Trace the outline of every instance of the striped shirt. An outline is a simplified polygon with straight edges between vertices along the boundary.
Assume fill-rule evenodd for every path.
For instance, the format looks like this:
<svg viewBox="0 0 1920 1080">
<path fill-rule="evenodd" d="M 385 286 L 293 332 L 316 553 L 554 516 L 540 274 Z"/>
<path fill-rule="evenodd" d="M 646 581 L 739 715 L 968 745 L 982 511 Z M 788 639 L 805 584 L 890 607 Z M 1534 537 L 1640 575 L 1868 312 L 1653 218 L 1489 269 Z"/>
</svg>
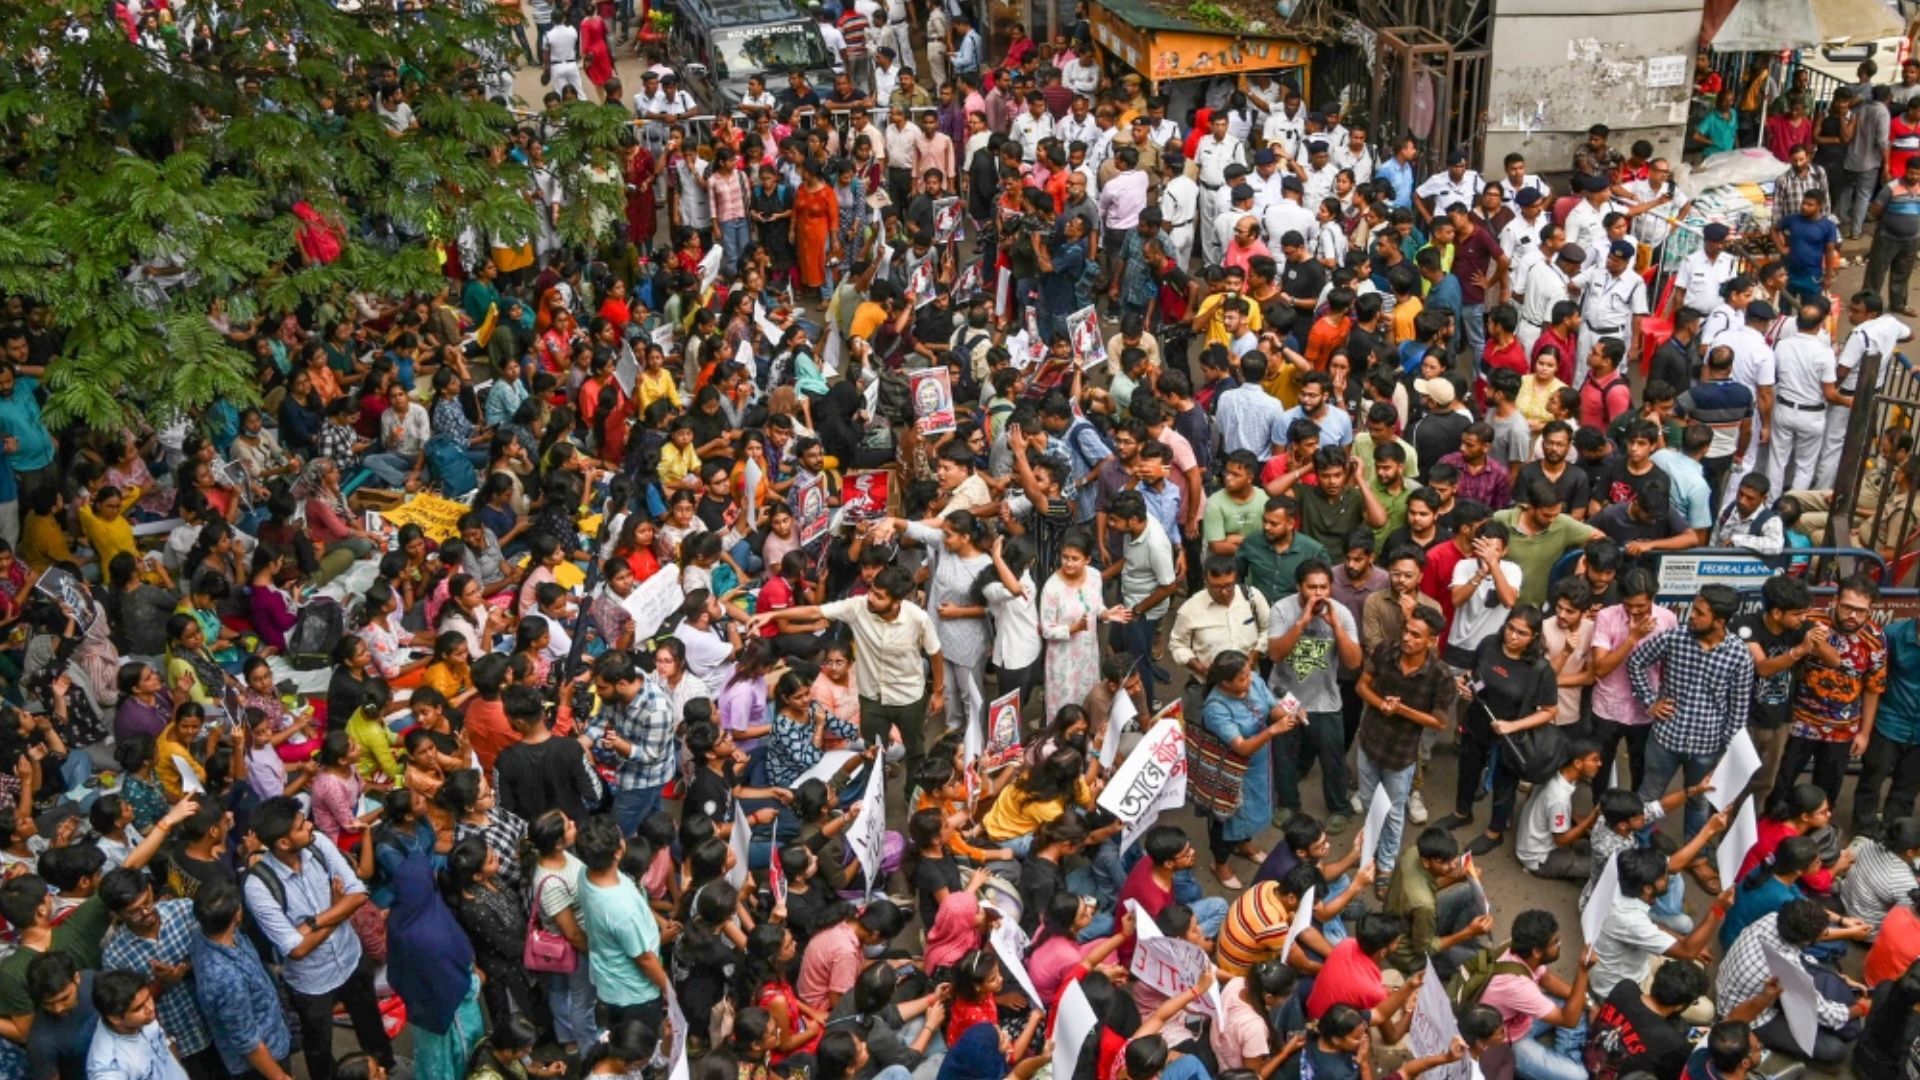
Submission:
<svg viewBox="0 0 1920 1080">
<path fill-rule="evenodd" d="M 1744 641 L 1728 633 L 1712 650 L 1702 648 L 1686 627 L 1675 627 L 1649 637 L 1633 650 L 1626 662 L 1635 699 L 1650 709 L 1658 699 L 1671 700 L 1676 708 L 1670 720 L 1655 720 L 1653 738 L 1665 749 L 1679 755 L 1716 755 L 1724 751 L 1733 733 L 1747 725 L 1755 667 Z M 1660 666 L 1660 682 L 1656 689 L 1649 669 Z"/>
<path fill-rule="evenodd" d="M 1292 914 L 1280 897 L 1279 882 L 1258 882 L 1245 891 L 1231 906 L 1216 938 L 1215 960 L 1222 976 L 1245 976 L 1255 965 L 1278 956 L 1286 937 Z"/>
</svg>

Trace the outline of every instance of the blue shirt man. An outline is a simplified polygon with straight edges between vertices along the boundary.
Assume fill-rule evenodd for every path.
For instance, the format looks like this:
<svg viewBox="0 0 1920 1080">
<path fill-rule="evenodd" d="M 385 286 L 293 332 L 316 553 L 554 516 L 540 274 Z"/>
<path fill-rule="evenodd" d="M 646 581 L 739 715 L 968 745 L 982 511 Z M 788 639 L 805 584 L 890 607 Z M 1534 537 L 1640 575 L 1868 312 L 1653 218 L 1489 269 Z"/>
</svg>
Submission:
<svg viewBox="0 0 1920 1080">
<path fill-rule="evenodd" d="M 1410 210 L 1416 184 L 1413 162 L 1404 160 L 1397 154 L 1378 166 L 1376 173 L 1377 178 L 1387 181 L 1392 190 L 1391 206 Z"/>
<path fill-rule="evenodd" d="M 1788 218 L 1777 227 L 1776 244 L 1785 251 L 1790 289 L 1798 295 L 1818 294 L 1826 271 L 1829 254 L 1837 249 L 1840 239 L 1837 225 L 1825 214 L 1822 201 L 1818 195 L 1810 195 L 1802 200 L 1801 213 Z"/>
<path fill-rule="evenodd" d="M 38 380 L 28 376 L 18 376 L 11 367 L 0 366 L 0 435 L 9 465 L 17 473 L 33 473 L 52 465 L 55 454 L 55 444 L 42 419 Z"/>
</svg>

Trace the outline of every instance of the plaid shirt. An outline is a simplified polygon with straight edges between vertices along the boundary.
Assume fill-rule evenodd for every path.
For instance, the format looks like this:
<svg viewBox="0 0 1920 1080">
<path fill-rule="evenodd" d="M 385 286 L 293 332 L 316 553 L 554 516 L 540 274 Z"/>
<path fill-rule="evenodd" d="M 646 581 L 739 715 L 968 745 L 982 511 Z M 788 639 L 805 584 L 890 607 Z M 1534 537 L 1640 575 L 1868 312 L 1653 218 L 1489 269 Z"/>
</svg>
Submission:
<svg viewBox="0 0 1920 1080">
<path fill-rule="evenodd" d="M 632 744 L 631 754 L 618 763 L 617 790 L 663 786 L 677 773 L 677 745 L 674 739 L 675 716 L 668 695 L 651 679 L 644 681 L 637 695 L 630 702 L 606 701 L 596 717 L 592 733 L 597 738 L 603 732 L 614 733 Z"/>
<path fill-rule="evenodd" d="M 1471 470 L 1462 453 L 1455 451 L 1440 458 L 1440 463 L 1449 464 L 1458 470 L 1457 498 L 1480 503 L 1493 510 L 1504 509 L 1512 505 L 1511 477 L 1507 467 L 1493 460 L 1490 454 L 1483 458 L 1483 468 L 1477 473 Z"/>
<path fill-rule="evenodd" d="M 333 459 L 341 472 L 344 483 L 360 465 L 360 456 L 355 445 L 359 437 L 357 431 L 349 424 L 344 425 L 329 421 L 322 426 L 317 438 L 319 454 Z"/>
<path fill-rule="evenodd" d="M 488 812 L 488 821 L 482 826 L 460 822 L 455 825 L 455 843 L 473 835 L 479 835 L 484 839 L 488 847 L 500 860 L 500 876 L 502 880 L 518 881 L 520 877 L 519 850 L 527 830 L 526 822 L 514 812 L 496 807 Z"/>
<path fill-rule="evenodd" d="M 1743 931 L 1723 957 L 1714 997 L 1721 1016 L 1761 993 L 1772 976 L 1764 954 L 1771 951 L 1797 964 L 1804 963 L 1800 951 L 1789 946 L 1781 939 L 1777 927 L 1778 915 L 1776 911 L 1763 916 Z M 1850 1018 L 1848 1006 L 1819 995 L 1816 1005 L 1816 1014 L 1820 1027 L 1836 1030 L 1844 1026 Z M 1769 1008 L 1753 1021 L 1753 1027 L 1761 1027 L 1780 1015 L 1778 1006 Z"/>
<path fill-rule="evenodd" d="M 123 924 L 116 924 L 105 937 L 102 958 L 102 970 L 130 970 L 145 976 L 151 976 L 150 960 L 175 965 L 189 960 L 193 943 L 199 936 L 190 900 L 176 899 L 156 902 L 159 926 L 156 940 L 150 940 L 133 932 Z M 191 978 L 173 986 L 155 1000 L 157 1018 L 167 1036 L 176 1043 L 182 1056 L 197 1054 L 212 1044 L 212 1037 L 197 1000 Z"/>
<path fill-rule="evenodd" d="M 1673 701 L 1676 712 L 1669 720 L 1655 720 L 1653 736 L 1663 748 L 1675 754 L 1693 756 L 1718 755 L 1724 751 L 1733 733 L 1747 725 L 1754 680 L 1754 663 L 1744 641 L 1728 633 L 1713 650 L 1702 649 L 1685 626 L 1677 626 L 1647 638 L 1628 657 L 1629 678 L 1635 698 L 1648 708 L 1662 698 Z M 1660 665 L 1660 687 L 1656 689 L 1650 678 L 1650 668 Z"/>
<path fill-rule="evenodd" d="M 1775 180 L 1772 208 L 1774 222 L 1781 222 L 1799 213 L 1803 197 L 1808 191 L 1817 189 L 1832 194 L 1824 169 L 1816 164 L 1811 164 L 1807 174 L 1803 178 L 1791 167 Z"/>
</svg>

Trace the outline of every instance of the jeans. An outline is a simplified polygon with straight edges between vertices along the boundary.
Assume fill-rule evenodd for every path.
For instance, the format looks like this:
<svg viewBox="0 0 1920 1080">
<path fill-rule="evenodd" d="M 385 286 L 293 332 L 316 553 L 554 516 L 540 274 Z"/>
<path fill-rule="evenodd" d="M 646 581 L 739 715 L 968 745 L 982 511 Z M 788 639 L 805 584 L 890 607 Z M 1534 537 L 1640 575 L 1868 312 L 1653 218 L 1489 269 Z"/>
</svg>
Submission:
<svg viewBox="0 0 1920 1080">
<path fill-rule="evenodd" d="M 341 985 L 330 992 L 312 995 L 290 990 L 293 1007 L 300 1021 L 301 1043 L 309 1077 L 313 1080 L 331 1080 L 334 1075 L 333 1014 L 336 1003 L 346 1007 L 360 1049 L 390 1068 L 394 1060 L 391 1045 L 385 1031 L 377 1004 L 371 958 L 363 954 L 360 965 Z"/>
<path fill-rule="evenodd" d="M 1682 773 L 1685 785 L 1692 786 L 1706 779 L 1717 765 L 1721 755 L 1717 753 L 1702 755 L 1682 755 L 1667 749 L 1655 739 L 1649 741 L 1646 754 L 1647 770 L 1638 789 L 1638 795 L 1644 801 L 1656 800 L 1663 795 L 1676 772 Z M 1711 813 L 1710 806 L 1704 796 L 1687 799 L 1684 821 L 1684 838 L 1691 838 L 1704 827 Z"/>
<path fill-rule="evenodd" d="M 748 219 L 743 218 L 718 222 L 723 252 L 723 275 L 730 277 L 734 274 L 740 256 L 750 242 L 750 231 Z"/>
<path fill-rule="evenodd" d="M 1435 897 L 1435 938 L 1444 937 L 1459 933 L 1476 918 L 1489 912 L 1483 911 L 1472 885 L 1462 882 L 1443 888 Z M 1490 942 L 1482 935 L 1431 955 L 1436 975 L 1446 981 Z"/>
<path fill-rule="evenodd" d="M 1066 890 L 1084 897 L 1095 898 L 1100 904 L 1110 906 L 1117 890 L 1101 891 L 1100 878 L 1094 867 L 1082 865 L 1068 871 L 1063 879 Z M 1083 943 L 1097 941 L 1114 933 L 1116 922 L 1111 910 L 1102 910 L 1093 915 L 1089 925 L 1080 932 L 1077 939 Z"/>
<path fill-rule="evenodd" d="M 1152 659 L 1152 647 L 1158 635 L 1158 630 L 1161 620 L 1157 618 L 1136 617 L 1132 621 L 1119 625 L 1117 635 L 1119 648 L 1133 656 L 1137 662 L 1149 715 L 1157 708 L 1154 688 L 1157 682 L 1164 681 L 1158 675 Z"/>
<path fill-rule="evenodd" d="M 764 561 L 756 551 L 750 540 L 744 538 L 734 542 L 728 553 L 738 565 L 741 571 L 749 578 L 759 574 L 765 567 Z"/>
<path fill-rule="evenodd" d="M 550 1008 L 553 1016 L 556 1037 L 563 1043 L 572 1043 L 584 1048 L 597 1038 L 598 1030 L 595 1020 L 596 995 L 590 977 L 587 956 L 578 956 L 574 972 L 564 974 L 552 973 L 546 976 Z"/>
<path fill-rule="evenodd" d="M 1896 742 L 1876 730 L 1871 733 L 1863 761 L 1863 771 L 1855 791 L 1853 815 L 1854 830 L 1858 831 L 1866 824 L 1877 822 L 1880 816 L 1881 800 L 1885 784 L 1891 778 L 1891 791 L 1886 793 L 1887 816 L 1895 818 L 1910 816 L 1914 811 L 1916 797 L 1920 797 L 1920 745 Z"/>
<path fill-rule="evenodd" d="M 1586 1080 L 1588 1075 L 1582 1056 L 1586 1039 L 1586 1022 L 1584 1018 L 1573 1028 L 1557 1028 L 1536 1020 L 1528 1036 L 1514 1044 L 1515 1076 L 1523 1080 Z M 1538 1036 L 1550 1030 L 1553 1034 L 1553 1048 L 1549 1048 L 1538 1041 Z"/>
<path fill-rule="evenodd" d="M 1230 905 L 1224 897 L 1208 896 L 1187 904 L 1195 923 L 1199 928 L 1203 936 L 1210 940 L 1216 937 L 1228 914 Z"/>
<path fill-rule="evenodd" d="M 664 785 L 643 787 L 621 788 L 614 793 L 613 812 L 624 836 L 632 836 L 640 824 L 662 808 Z"/>
<path fill-rule="evenodd" d="M 1396 867 L 1402 840 L 1407 802 L 1411 792 L 1416 767 L 1411 764 L 1399 770 L 1382 770 L 1361 747 L 1357 752 L 1358 793 L 1362 804 L 1370 806 L 1374 790 L 1384 784 L 1392 807 L 1382 829 L 1375 856 L 1378 880 L 1386 881 Z"/>
<path fill-rule="evenodd" d="M 1275 804 L 1296 811 L 1300 808 L 1299 781 L 1299 759 L 1303 752 L 1315 755 L 1321 767 L 1323 787 L 1328 814 L 1350 814 L 1348 780 L 1344 758 L 1344 732 L 1341 712 L 1308 712 L 1305 725 L 1280 736 L 1273 741 Z"/>
<path fill-rule="evenodd" d="M 408 478 L 415 459 L 403 454 L 392 452 L 367 454 L 362 460 L 361 465 L 371 472 L 385 486 L 391 488 L 403 488 Z"/>
<path fill-rule="evenodd" d="M 1834 201 L 1834 211 L 1844 235 L 1848 237 L 1857 236 L 1864 226 L 1869 205 L 1878 187 L 1880 174 L 1878 168 L 1857 171 L 1843 169 L 1843 178 L 1838 197 Z"/>
<path fill-rule="evenodd" d="M 1485 320 L 1487 312 L 1487 306 L 1484 302 L 1479 304 L 1462 304 L 1461 319 L 1465 342 L 1470 360 L 1470 370 L 1477 375 L 1482 371 L 1485 340 Z"/>
</svg>

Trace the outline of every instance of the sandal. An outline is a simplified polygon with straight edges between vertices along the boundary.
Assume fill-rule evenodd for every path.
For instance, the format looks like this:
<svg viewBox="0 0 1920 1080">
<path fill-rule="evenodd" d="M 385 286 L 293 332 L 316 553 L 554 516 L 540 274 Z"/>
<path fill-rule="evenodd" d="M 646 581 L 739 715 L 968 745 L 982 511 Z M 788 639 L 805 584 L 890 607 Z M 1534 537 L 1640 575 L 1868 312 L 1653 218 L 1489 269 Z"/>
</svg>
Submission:
<svg viewBox="0 0 1920 1080">
<path fill-rule="evenodd" d="M 1215 864 L 1214 872 L 1221 886 L 1226 889 L 1233 890 L 1240 890 L 1245 887 L 1232 872 L 1222 864 Z M 1223 868 L 1226 872 L 1222 873 Z"/>
<path fill-rule="evenodd" d="M 1694 864 L 1687 869 L 1706 892 L 1716 897 L 1723 891 L 1723 886 L 1716 868 L 1707 863 L 1703 860 Z"/>
<path fill-rule="evenodd" d="M 1239 857 L 1244 858 L 1258 866 L 1265 862 L 1269 854 L 1269 852 L 1256 849 L 1251 851 L 1237 851 L 1233 853 Z"/>
</svg>

